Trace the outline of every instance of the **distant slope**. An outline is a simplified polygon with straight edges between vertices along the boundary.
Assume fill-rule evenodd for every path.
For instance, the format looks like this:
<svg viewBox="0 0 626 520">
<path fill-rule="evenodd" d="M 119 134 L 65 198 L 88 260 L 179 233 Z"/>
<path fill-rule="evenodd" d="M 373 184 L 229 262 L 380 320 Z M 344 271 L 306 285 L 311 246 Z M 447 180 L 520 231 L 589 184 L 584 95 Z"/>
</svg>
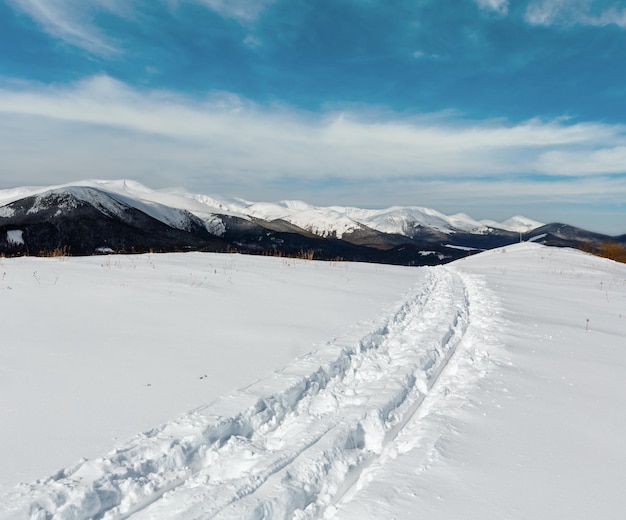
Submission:
<svg viewBox="0 0 626 520">
<path fill-rule="evenodd" d="M 586 245 L 592 247 L 597 247 L 603 242 L 610 240 L 621 241 L 624 237 L 613 237 L 589 231 L 562 223 L 551 223 L 532 230 L 524 235 L 525 240 L 534 241 L 545 245 L 558 246 L 570 246 L 575 245 L 580 248 Z"/>
</svg>

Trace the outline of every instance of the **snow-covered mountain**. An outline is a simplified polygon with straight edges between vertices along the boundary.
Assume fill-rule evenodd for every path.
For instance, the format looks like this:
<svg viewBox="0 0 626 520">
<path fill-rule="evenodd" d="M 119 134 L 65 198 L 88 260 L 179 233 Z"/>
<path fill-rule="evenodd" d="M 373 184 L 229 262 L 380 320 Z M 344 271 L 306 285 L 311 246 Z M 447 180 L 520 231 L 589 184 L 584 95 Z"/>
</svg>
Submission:
<svg viewBox="0 0 626 520">
<path fill-rule="evenodd" d="M 543 223 L 537 221 L 520 215 L 516 215 L 502 222 L 497 222 L 485 219 L 480 221 L 483 225 L 490 227 L 507 230 L 513 232 L 526 233 L 544 225 Z"/>
<path fill-rule="evenodd" d="M 34 197 L 34 207 L 28 211 L 32 214 L 53 204 L 49 198 L 53 195 L 60 199 L 58 217 L 66 210 L 75 209 L 77 200 L 92 204 L 105 214 L 121 216 L 125 208 L 132 207 L 173 228 L 188 231 L 193 227 L 192 223 L 199 218 L 205 222 L 208 231 L 219 236 L 223 231 L 220 221 L 213 216 L 217 209 L 202 203 L 195 206 L 186 201 L 187 197 L 179 197 L 152 190 L 135 181 L 126 180 L 114 181 L 98 181 L 94 180 L 62 185 L 38 188 L 30 188 L 26 187 L 0 191 L 0 208 L 7 207 L 13 202 L 30 197 Z M 196 216 L 192 209 L 201 214 Z"/>
<path fill-rule="evenodd" d="M 217 234 L 224 231 L 216 221 L 216 215 L 226 215 L 270 221 L 283 220 L 322 237 L 335 236 L 340 239 L 345 234 L 364 228 L 368 228 L 385 233 L 411 236 L 418 227 L 429 228 L 446 233 L 462 232 L 485 233 L 491 228 L 517 232 L 526 232 L 543 224 L 519 215 L 501 223 L 494 221 L 478 221 L 462 213 L 448 216 L 429 208 L 415 206 L 403 207 L 399 206 L 376 210 L 337 206 L 323 207 L 296 200 L 273 202 L 253 202 L 242 199 L 225 199 L 173 190 L 153 190 L 135 181 L 127 180 L 108 181 L 104 180 L 88 180 L 70 184 L 41 188 L 22 188 L 0 191 L 0 206 L 27 196 L 63 191 L 70 192 L 84 199 L 99 203 L 94 197 L 93 192 L 84 188 L 93 188 L 102 193 L 114 194 L 120 200 L 175 228 L 186 229 L 188 225 L 188 212 L 208 221 L 207 229 Z"/>
<path fill-rule="evenodd" d="M 433 209 L 416 206 L 369 209 L 339 206 L 315 206 L 302 201 L 256 202 L 240 199 L 189 193 L 181 190 L 153 190 L 132 180 L 88 180 L 69 184 L 44 187 L 24 187 L 0 191 L 0 252 L 7 254 L 39 254 L 59 249 L 75 254 L 91 254 L 98 251 L 197 250 L 213 251 L 234 250 L 244 252 L 294 255 L 308 250 L 321 259 L 339 257 L 354 260 L 419 265 L 450 261 L 475 251 L 506 245 L 528 237 L 544 224 L 522 216 L 515 216 L 503 222 L 476 220 L 465 214 L 446 215 Z M 566 242 L 587 239 L 581 229 L 565 237 Z M 538 240 L 549 243 L 552 239 L 564 246 L 562 237 L 547 233 Z M 601 240 L 598 235 L 589 240 Z"/>
<path fill-rule="evenodd" d="M 183 209 L 174 208 L 150 201 L 144 201 L 88 185 L 73 185 L 42 189 L 9 191 L 3 199 L 15 199 L 17 193 L 22 197 L 0 206 L 0 252 L 13 253 L 44 254 L 59 250 L 78 255 L 117 251 L 177 250 L 184 249 L 187 243 L 194 249 L 201 245 L 205 247 L 218 247 L 223 245 L 210 225 L 210 220 L 202 219 Z"/>
</svg>

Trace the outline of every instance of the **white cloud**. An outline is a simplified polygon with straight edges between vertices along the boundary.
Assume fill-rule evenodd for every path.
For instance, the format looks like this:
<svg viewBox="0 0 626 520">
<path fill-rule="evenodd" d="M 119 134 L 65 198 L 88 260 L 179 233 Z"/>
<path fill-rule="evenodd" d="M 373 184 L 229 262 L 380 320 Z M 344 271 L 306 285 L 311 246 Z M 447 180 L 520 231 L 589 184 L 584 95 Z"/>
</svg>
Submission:
<svg viewBox="0 0 626 520">
<path fill-rule="evenodd" d="M 99 11 L 104 11 L 122 16 L 129 13 L 129 5 L 121 0 L 91 0 L 87 2 L 82 0 L 7 0 L 15 9 L 28 15 L 47 33 L 64 41 L 69 44 L 86 50 L 93 54 L 100 55 L 109 55 L 121 52 L 116 42 L 100 30 L 93 21 L 94 14 Z"/>
<path fill-rule="evenodd" d="M 248 34 L 243 41 L 244 45 L 245 45 L 253 49 L 260 47 L 264 46 L 263 45 L 262 41 L 257 37 L 251 34 Z"/>
<path fill-rule="evenodd" d="M 478 6 L 482 9 L 490 11 L 494 11 L 501 14 L 508 14 L 508 0 L 475 0 Z"/>
<path fill-rule="evenodd" d="M 612 141 L 623 140 L 621 128 L 595 124 L 567 124 L 562 121 L 531 120 L 515 125 L 506 125 L 502 123 L 424 120 L 403 121 L 390 118 L 367 122 L 356 114 L 331 112 L 320 116 L 293 111 L 260 107 L 227 93 L 215 94 L 200 103 L 166 91 L 138 91 L 107 76 L 96 76 L 70 86 L 51 88 L 6 89 L 0 92 L 0 112 L 108 127 L 175 139 L 212 148 L 226 160 L 243 168 L 276 172 L 300 172 L 306 175 L 313 173 L 331 175 L 341 171 L 343 175 L 378 175 L 382 169 L 392 175 L 484 173 L 527 171 L 535 164 L 540 154 L 552 148 L 571 147 L 608 147 Z M 251 164 L 243 164 L 248 158 Z"/>
<path fill-rule="evenodd" d="M 595 26 L 599 27 L 611 25 L 615 25 L 622 28 L 626 28 L 626 9 L 621 2 L 614 2 L 611 6 L 592 0 L 535 0 L 528 5 L 525 15 L 526 20 L 529 24 L 546 26 L 559 25 L 565 26 L 578 25 Z"/>
<path fill-rule="evenodd" d="M 354 112 L 329 111 L 321 115 L 272 106 L 258 106 L 229 93 L 215 93 L 200 101 L 165 91 L 136 90 L 107 76 L 96 76 L 72 85 L 54 87 L 19 83 L 0 89 L 0 185 L 51 184 L 85 178 L 133 178 L 155 187 L 182 186 L 207 193 L 216 192 L 256 199 L 303 198 L 316 202 L 382 205 L 395 203 L 431 205 L 443 210 L 444 201 L 461 201 L 456 211 L 486 204 L 492 205 L 527 197 L 547 198 L 545 185 L 519 177 L 531 174 L 578 176 L 577 183 L 566 179 L 548 184 L 563 196 L 586 198 L 593 193 L 589 186 L 601 186 L 600 193 L 623 201 L 626 196 L 626 179 L 609 180 L 597 174 L 626 173 L 626 127 L 603 124 L 532 120 L 516 124 L 490 121 L 469 122 L 454 115 L 433 117 L 426 115 L 408 120 L 389 114 L 376 117 Z"/>
<path fill-rule="evenodd" d="M 417 60 L 439 60 L 440 56 L 436 54 L 427 53 L 423 51 L 419 50 L 412 52 L 412 57 Z"/>
<path fill-rule="evenodd" d="M 224 17 L 237 19 L 241 22 L 253 22 L 265 8 L 277 0 L 186 0 L 196 2 L 205 5 L 219 14 Z"/>
<path fill-rule="evenodd" d="M 613 147 L 609 147 L 602 149 L 590 151 L 586 150 L 581 151 L 575 150 L 546 152 L 540 156 L 536 168 L 550 175 L 567 175 L 571 176 L 595 174 L 613 174 L 626 172 L 626 144 Z"/>
</svg>

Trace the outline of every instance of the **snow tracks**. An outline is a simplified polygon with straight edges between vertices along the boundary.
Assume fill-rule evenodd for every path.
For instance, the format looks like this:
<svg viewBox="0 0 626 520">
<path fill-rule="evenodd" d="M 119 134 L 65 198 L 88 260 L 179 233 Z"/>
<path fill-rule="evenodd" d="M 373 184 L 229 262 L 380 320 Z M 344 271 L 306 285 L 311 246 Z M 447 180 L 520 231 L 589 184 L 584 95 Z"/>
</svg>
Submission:
<svg viewBox="0 0 626 520">
<path fill-rule="evenodd" d="M 18 487 L 11 495 L 3 497 L 0 518 L 67 519 L 173 518 L 204 519 L 319 518 L 355 485 L 364 469 L 374 462 L 411 419 L 462 341 L 470 320 L 470 302 L 463 276 L 448 267 L 428 268 L 424 281 L 391 317 L 384 318 L 365 338 L 355 335 L 339 338 L 312 354 L 299 359 L 277 373 L 223 399 L 141 435 L 100 459 L 83 461 L 43 481 Z"/>
</svg>

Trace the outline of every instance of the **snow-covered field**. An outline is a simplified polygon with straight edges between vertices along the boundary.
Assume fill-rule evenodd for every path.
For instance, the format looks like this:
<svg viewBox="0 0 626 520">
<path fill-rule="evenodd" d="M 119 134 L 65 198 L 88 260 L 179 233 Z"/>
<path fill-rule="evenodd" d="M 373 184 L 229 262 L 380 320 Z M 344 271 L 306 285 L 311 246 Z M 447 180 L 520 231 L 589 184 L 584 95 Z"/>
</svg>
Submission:
<svg viewBox="0 0 626 520">
<path fill-rule="evenodd" d="M 626 497 L 626 266 L 580 253 L 527 243 L 483 253 L 442 267 L 417 268 L 194 253 L 182 254 L 41 259 L 0 259 L 0 315 L 3 319 L 0 365 L 0 518 L 237 518 L 477 518 L 624 518 Z"/>
</svg>

